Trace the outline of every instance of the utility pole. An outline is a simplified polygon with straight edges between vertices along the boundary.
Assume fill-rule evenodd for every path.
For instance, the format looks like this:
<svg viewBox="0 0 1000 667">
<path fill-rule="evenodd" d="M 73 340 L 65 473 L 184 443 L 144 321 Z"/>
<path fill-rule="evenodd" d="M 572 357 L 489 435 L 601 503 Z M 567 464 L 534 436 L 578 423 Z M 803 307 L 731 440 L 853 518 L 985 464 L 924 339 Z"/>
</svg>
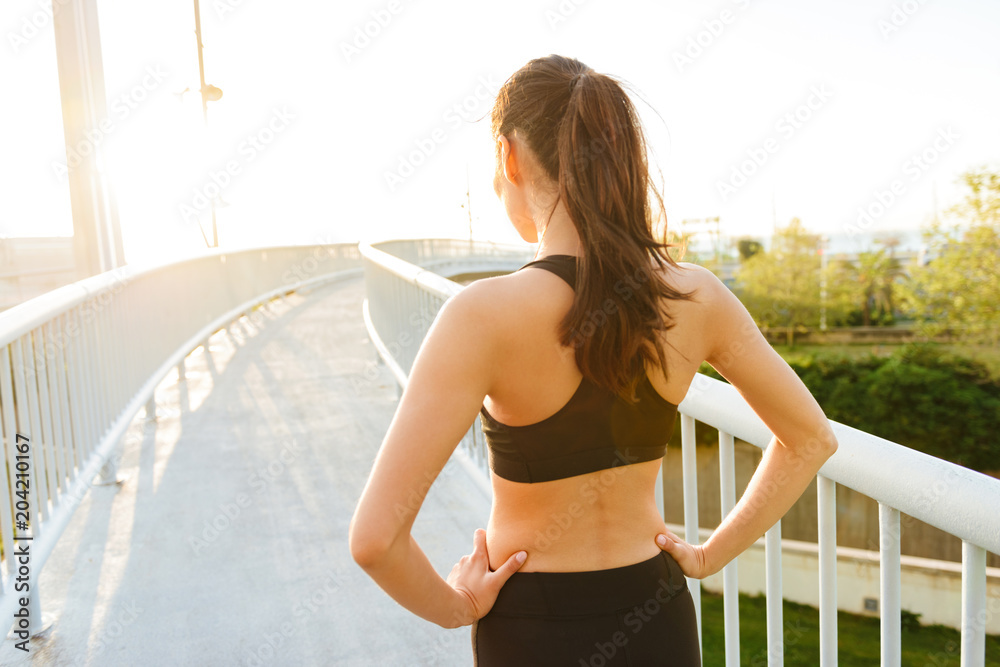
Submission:
<svg viewBox="0 0 1000 667">
<path fill-rule="evenodd" d="M 935 225 L 939 224 L 940 221 L 938 213 L 938 207 L 937 184 L 936 179 L 932 181 L 932 189 L 933 207 L 934 213 L 933 224 Z"/>
<path fill-rule="evenodd" d="M 715 215 L 714 219 L 709 217 L 708 222 L 714 220 L 715 226 L 715 261 L 717 270 L 721 263 L 721 230 L 720 217 Z"/>
<path fill-rule="evenodd" d="M 772 189 L 772 239 L 776 231 L 777 224 L 776 207 L 776 193 L 774 189 Z"/>
<path fill-rule="evenodd" d="M 206 85 L 204 68 L 202 34 L 201 33 L 199 0 L 194 0 L 195 20 L 195 27 L 198 55 L 200 82 L 200 91 L 202 103 L 204 123 L 207 131 L 208 127 L 208 105 L 210 90 Z M 214 198 L 210 201 L 212 222 L 212 247 L 218 247 L 219 243 L 217 226 L 215 202 Z M 213 101 L 221 98 L 221 90 L 211 85 Z"/>
<path fill-rule="evenodd" d="M 820 246 L 819 250 L 821 258 L 821 266 L 820 287 L 821 291 L 820 330 L 825 332 L 827 329 L 827 310 L 826 306 L 827 298 L 827 265 L 828 259 L 827 254 L 829 237 L 825 236 L 820 236 Z"/>
<path fill-rule="evenodd" d="M 471 246 L 473 239 L 473 233 L 471 207 L 471 197 L 470 180 L 468 162 L 466 166 L 467 184 L 467 210 L 469 221 L 469 241 Z"/>
</svg>

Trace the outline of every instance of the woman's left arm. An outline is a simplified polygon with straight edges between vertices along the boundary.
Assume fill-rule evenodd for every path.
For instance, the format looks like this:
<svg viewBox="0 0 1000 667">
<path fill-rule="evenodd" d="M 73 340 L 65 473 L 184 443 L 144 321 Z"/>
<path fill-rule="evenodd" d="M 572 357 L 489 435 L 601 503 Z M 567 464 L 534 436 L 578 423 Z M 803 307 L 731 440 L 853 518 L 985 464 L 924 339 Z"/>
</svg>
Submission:
<svg viewBox="0 0 1000 667">
<path fill-rule="evenodd" d="M 441 578 L 411 535 L 412 525 L 429 488 L 478 414 L 495 376 L 494 359 L 502 359 L 501 338 L 496 332 L 504 325 L 485 288 L 474 283 L 449 300 L 441 310 L 420 347 L 404 391 L 350 524 L 350 547 L 353 558 L 390 596 L 413 613 L 447 628 L 470 624 L 490 611 L 500 587 L 521 564 L 516 553 L 495 572 L 490 571 L 484 533 L 476 532 L 474 552 L 457 563 L 447 581 Z"/>
</svg>

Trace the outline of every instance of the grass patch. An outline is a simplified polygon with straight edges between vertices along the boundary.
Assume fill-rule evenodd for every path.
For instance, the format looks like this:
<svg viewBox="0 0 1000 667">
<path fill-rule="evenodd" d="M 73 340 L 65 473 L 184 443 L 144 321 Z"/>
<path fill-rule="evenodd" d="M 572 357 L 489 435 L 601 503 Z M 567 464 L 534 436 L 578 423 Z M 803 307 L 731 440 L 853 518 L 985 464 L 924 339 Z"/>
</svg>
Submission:
<svg viewBox="0 0 1000 667">
<path fill-rule="evenodd" d="M 917 624 L 914 615 L 904 613 L 902 640 L 902 665 L 914 667 L 960 667 L 960 632 L 941 625 L 926 626 Z M 784 664 L 788 667 L 814 667 L 819 664 L 819 614 L 817 608 L 786 601 L 783 606 Z M 838 650 L 840 667 L 869 667 L 880 663 L 880 638 L 879 619 L 840 611 L 838 615 Z M 746 667 L 763 667 L 767 665 L 765 597 L 740 594 L 740 664 Z M 722 596 L 702 591 L 703 632 L 703 665 L 725 665 L 725 646 Z M 1000 636 L 993 635 L 986 638 L 986 664 L 1000 664 Z"/>
<path fill-rule="evenodd" d="M 873 355 L 879 357 L 888 357 L 901 348 L 913 344 L 907 343 L 890 344 L 882 343 L 857 343 L 853 344 L 798 344 L 793 347 L 785 345 L 775 345 L 771 346 L 786 360 L 791 358 L 813 356 L 817 358 L 839 357 L 853 359 L 858 359 Z M 965 357 L 985 365 L 993 379 L 1000 379 L 1000 348 L 983 345 L 968 345 L 937 343 L 922 343 L 953 355 Z"/>
</svg>

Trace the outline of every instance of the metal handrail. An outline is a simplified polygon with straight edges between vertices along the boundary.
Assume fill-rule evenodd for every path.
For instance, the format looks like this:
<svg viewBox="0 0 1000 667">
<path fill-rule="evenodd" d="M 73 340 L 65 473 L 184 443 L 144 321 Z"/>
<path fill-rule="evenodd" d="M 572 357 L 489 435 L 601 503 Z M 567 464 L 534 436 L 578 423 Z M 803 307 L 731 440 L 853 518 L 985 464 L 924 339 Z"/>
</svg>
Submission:
<svg viewBox="0 0 1000 667">
<path fill-rule="evenodd" d="M 38 585 L 40 571 L 96 474 L 113 479 L 112 454 L 135 414 L 144 406 L 155 416 L 154 392 L 157 385 L 176 366 L 183 376 L 183 361 L 187 354 L 219 329 L 259 305 L 283 294 L 360 273 L 360 257 L 356 244 L 327 244 L 211 251 L 187 260 L 142 268 L 125 267 L 61 287 L 0 314 L 0 453 L 7 465 L 0 477 L 0 495 L 8 504 L 0 510 L 0 538 L 5 554 L 0 566 L 0 618 L 11 619 L 25 593 L 14 589 L 18 566 L 13 558 L 15 538 L 31 537 L 18 543 L 18 549 L 30 548 L 28 614 L 31 636 L 44 629 Z M 31 531 L 16 525 L 10 509 L 16 506 L 17 445 L 26 438 L 30 444 L 28 510 Z"/>
<path fill-rule="evenodd" d="M 426 266 L 439 268 L 442 254 L 452 260 L 448 265 L 454 270 L 482 270 L 484 264 L 495 270 L 514 270 L 531 259 L 532 252 L 521 246 L 503 245 L 478 241 L 459 241 L 451 239 L 417 239 L 385 241 L 373 244 L 359 243 L 359 250 L 363 258 L 367 296 L 363 305 L 363 316 L 368 333 L 379 356 L 393 374 L 400 388 L 404 388 L 418 348 L 438 311 L 445 301 L 462 290 L 462 285 L 442 277 Z M 473 480 L 489 496 L 492 492 L 487 473 L 487 454 L 480 424 L 477 420 L 463 438 L 456 452 L 456 460 L 469 471 Z M 415 262 L 405 261 L 395 252 L 410 258 Z"/>
<path fill-rule="evenodd" d="M 1000 507 L 1000 480 L 830 420 L 838 442 L 838 451 L 819 470 L 823 476 L 875 499 L 911 516 L 995 553 L 1000 553 L 1000 514 L 985 509 Z M 679 408 L 681 412 L 762 449 L 767 448 L 772 436 L 770 431 L 731 385 L 698 373 Z M 934 502 L 928 502 L 928 489 L 933 494 Z M 947 489 L 940 487 L 941 480 L 947 480 Z"/>
</svg>

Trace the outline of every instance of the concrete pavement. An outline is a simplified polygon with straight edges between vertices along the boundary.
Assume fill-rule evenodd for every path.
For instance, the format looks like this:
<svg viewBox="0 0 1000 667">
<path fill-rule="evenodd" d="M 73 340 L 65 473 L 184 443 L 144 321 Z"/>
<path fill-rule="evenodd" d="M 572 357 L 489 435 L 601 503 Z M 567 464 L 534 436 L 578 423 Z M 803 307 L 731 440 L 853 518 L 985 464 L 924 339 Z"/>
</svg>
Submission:
<svg viewBox="0 0 1000 667">
<path fill-rule="evenodd" d="M 347 525 L 397 401 L 389 371 L 377 364 L 361 318 L 363 279 L 354 278 L 272 303 L 218 333 L 188 357 L 184 382 L 173 373 L 157 388 L 157 421 L 137 415 L 122 445 L 118 486 L 93 487 L 80 505 L 40 576 L 42 611 L 54 619 L 53 629 L 24 655 L 7 639 L 0 649 L 0 665 L 470 665 L 470 629 L 445 630 L 411 615 L 380 590 L 351 560 L 347 546 Z M 443 576 L 471 547 L 473 529 L 486 526 L 490 501 L 458 465 L 450 462 L 431 490 L 415 526 L 416 537 Z"/>
</svg>

